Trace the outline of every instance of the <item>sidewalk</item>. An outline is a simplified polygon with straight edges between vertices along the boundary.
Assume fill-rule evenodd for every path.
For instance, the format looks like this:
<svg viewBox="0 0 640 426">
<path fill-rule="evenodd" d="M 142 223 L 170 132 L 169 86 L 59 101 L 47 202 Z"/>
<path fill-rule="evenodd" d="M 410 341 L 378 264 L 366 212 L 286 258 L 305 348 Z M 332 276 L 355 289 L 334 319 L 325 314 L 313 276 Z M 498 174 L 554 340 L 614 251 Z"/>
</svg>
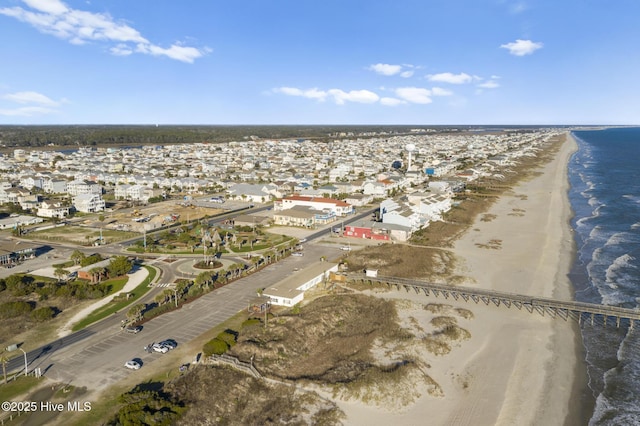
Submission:
<svg viewBox="0 0 640 426">
<path fill-rule="evenodd" d="M 129 279 L 121 291 L 108 296 L 94 303 L 75 314 L 58 332 L 59 337 L 63 337 L 69 334 L 71 334 L 73 325 L 81 320 L 97 309 L 107 304 L 117 295 L 129 292 L 136 288 L 148 275 L 147 269 L 140 267 L 137 271 L 131 274 L 128 274 Z"/>
</svg>

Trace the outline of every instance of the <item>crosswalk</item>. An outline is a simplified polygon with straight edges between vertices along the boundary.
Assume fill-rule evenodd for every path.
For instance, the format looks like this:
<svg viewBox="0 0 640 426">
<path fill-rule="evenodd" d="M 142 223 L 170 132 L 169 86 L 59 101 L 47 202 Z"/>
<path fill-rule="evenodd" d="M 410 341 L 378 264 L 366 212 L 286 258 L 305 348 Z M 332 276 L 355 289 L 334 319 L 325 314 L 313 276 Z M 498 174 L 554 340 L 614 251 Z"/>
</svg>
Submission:
<svg viewBox="0 0 640 426">
<path fill-rule="evenodd" d="M 158 283 L 153 286 L 155 287 L 172 287 L 175 285 L 172 283 Z"/>
</svg>

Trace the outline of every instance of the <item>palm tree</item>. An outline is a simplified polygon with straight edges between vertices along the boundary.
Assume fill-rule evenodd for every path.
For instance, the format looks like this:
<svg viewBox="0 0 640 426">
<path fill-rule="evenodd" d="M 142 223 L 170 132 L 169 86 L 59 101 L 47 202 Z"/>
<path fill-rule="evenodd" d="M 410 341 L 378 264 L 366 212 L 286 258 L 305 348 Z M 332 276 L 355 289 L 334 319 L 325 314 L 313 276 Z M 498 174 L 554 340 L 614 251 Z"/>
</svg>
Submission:
<svg viewBox="0 0 640 426">
<path fill-rule="evenodd" d="M 67 277 L 69 272 L 61 267 L 57 267 L 54 271 L 54 275 L 57 277 L 59 282 L 62 281 L 62 278 Z"/>
<path fill-rule="evenodd" d="M 106 277 L 106 268 L 102 267 L 94 267 L 89 270 L 89 272 L 92 276 L 92 282 L 96 281 L 96 277 L 97 275 L 97 282 L 100 283 L 103 276 L 104 274 Z"/>
<path fill-rule="evenodd" d="M 133 306 L 132 306 L 127 313 L 127 316 L 131 322 L 135 322 L 141 319 L 142 314 L 146 307 L 146 305 L 144 304 L 138 304 Z"/>
</svg>

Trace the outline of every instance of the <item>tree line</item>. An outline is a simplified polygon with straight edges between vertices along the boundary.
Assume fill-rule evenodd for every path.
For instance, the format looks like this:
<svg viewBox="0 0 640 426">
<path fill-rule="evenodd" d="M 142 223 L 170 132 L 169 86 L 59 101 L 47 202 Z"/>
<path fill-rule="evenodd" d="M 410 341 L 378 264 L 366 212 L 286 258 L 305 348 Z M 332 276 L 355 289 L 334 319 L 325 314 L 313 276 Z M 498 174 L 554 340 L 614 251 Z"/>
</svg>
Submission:
<svg viewBox="0 0 640 426">
<path fill-rule="evenodd" d="M 298 125 L 242 126 L 219 125 L 213 126 L 184 126 L 172 125 L 168 126 L 130 125 L 44 126 L 8 126 L 0 126 L 0 143 L 8 148 L 31 147 L 45 147 L 50 145 L 71 147 L 84 146 L 128 146 L 203 143 L 221 143 L 254 139 L 311 139 L 323 141 L 333 140 L 343 134 L 366 137 L 381 133 L 397 135 L 409 133 L 414 126 L 363 126 L 359 125 L 345 126 L 302 126 Z M 430 126 L 437 131 L 450 131 L 451 129 L 438 126 Z"/>
</svg>

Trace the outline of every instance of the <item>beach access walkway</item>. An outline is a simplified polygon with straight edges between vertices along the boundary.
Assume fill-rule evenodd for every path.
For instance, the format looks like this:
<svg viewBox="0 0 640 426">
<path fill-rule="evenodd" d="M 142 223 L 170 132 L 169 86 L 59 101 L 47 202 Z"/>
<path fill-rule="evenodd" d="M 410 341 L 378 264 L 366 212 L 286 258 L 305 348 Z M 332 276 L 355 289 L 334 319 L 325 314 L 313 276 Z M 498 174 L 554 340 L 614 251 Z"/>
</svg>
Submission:
<svg viewBox="0 0 640 426">
<path fill-rule="evenodd" d="M 577 320 L 579 324 L 604 325 L 615 323 L 616 327 L 627 325 L 633 329 L 635 321 L 640 320 L 640 310 L 604 305 L 572 301 L 566 301 L 549 298 L 536 297 L 500 291 L 432 283 L 420 280 L 386 276 L 367 276 L 361 273 L 353 273 L 347 275 L 348 280 L 384 284 L 398 289 L 413 290 L 417 293 L 423 293 L 428 296 L 442 297 L 446 299 L 450 297 L 456 300 L 461 299 L 466 302 L 492 304 L 509 308 L 514 305 L 519 311 L 524 307 L 529 313 L 538 312 L 541 316 L 547 315 L 565 320 L 570 318 Z"/>
</svg>

